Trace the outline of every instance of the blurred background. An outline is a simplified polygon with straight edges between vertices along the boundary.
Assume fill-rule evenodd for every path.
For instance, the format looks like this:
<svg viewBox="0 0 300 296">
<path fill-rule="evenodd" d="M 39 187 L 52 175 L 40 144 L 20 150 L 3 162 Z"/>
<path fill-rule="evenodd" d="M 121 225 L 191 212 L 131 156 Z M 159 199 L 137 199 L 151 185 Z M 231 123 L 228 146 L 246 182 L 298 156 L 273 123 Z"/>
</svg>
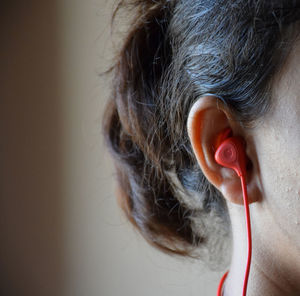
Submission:
<svg viewBox="0 0 300 296">
<path fill-rule="evenodd" d="M 109 88 L 109 79 L 98 75 L 110 66 L 113 50 L 110 32 L 110 18 L 117 1 L 92 0 L 4 1 L 0 4 L 1 17 L 0 74 L 1 94 L 0 125 L 0 295 L 13 296 L 55 296 L 120 296 L 214 295 L 222 273 L 211 272 L 198 262 L 172 258 L 152 248 L 134 231 L 118 208 L 114 194 L 115 190 L 114 175 L 111 159 L 103 144 L 101 129 L 101 118 Z"/>
</svg>

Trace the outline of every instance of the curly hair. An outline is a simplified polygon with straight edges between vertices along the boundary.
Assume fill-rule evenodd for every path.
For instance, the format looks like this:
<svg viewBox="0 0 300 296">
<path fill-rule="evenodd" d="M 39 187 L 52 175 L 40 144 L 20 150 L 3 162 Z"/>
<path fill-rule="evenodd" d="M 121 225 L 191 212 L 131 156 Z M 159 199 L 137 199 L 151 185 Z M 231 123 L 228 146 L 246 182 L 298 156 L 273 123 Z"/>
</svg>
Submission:
<svg viewBox="0 0 300 296">
<path fill-rule="evenodd" d="M 119 202 L 127 217 L 149 243 L 167 253 L 199 258 L 212 265 L 227 260 L 224 254 L 230 249 L 231 225 L 225 198 L 205 177 L 198 165 L 188 137 L 186 125 L 189 111 L 194 102 L 205 94 L 213 94 L 222 99 L 245 129 L 253 128 L 272 106 L 272 87 L 275 75 L 279 74 L 299 32 L 300 5 L 298 0 L 133 0 L 120 2 L 114 14 L 114 18 L 124 9 L 129 9 L 134 12 L 134 17 L 112 68 L 112 91 L 105 113 L 103 126 L 106 140 L 115 161 L 119 191 Z"/>
</svg>

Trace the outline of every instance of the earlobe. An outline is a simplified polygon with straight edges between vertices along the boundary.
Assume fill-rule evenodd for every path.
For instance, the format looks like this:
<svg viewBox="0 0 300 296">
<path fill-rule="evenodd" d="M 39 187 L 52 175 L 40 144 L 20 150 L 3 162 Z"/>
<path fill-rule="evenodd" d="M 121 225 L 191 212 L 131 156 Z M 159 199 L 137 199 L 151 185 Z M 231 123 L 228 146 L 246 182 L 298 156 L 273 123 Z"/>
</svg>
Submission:
<svg viewBox="0 0 300 296">
<path fill-rule="evenodd" d="M 237 135 L 242 138 L 241 126 L 235 121 L 227 108 L 217 97 L 209 96 L 203 96 L 196 102 L 194 104 L 190 111 L 188 118 L 188 133 L 195 156 L 202 171 L 210 183 L 222 192 L 223 196 L 230 202 L 237 204 L 243 205 L 243 198 L 240 178 L 233 169 L 224 167 L 217 163 L 215 159 L 215 153 L 221 142 L 229 137 Z M 257 201 L 257 189 L 255 184 L 250 184 L 255 192 L 255 196 L 251 197 L 251 193 L 248 193 L 249 197 L 249 203 Z M 246 171 L 246 177 L 248 182 L 251 181 L 255 182 L 252 175 L 253 171 Z"/>
</svg>

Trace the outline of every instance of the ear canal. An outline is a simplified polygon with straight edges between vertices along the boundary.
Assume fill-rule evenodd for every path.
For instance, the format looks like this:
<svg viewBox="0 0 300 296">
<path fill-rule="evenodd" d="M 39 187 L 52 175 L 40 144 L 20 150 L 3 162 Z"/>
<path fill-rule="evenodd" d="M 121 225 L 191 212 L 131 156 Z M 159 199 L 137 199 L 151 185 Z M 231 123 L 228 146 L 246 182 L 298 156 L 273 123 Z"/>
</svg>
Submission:
<svg viewBox="0 0 300 296">
<path fill-rule="evenodd" d="M 233 169 L 237 173 L 239 177 L 247 175 L 246 174 L 246 159 L 244 143 L 242 138 L 240 137 L 231 137 L 224 140 L 217 149 L 217 150 L 215 154 L 215 158 L 216 162 L 225 167 Z"/>
</svg>

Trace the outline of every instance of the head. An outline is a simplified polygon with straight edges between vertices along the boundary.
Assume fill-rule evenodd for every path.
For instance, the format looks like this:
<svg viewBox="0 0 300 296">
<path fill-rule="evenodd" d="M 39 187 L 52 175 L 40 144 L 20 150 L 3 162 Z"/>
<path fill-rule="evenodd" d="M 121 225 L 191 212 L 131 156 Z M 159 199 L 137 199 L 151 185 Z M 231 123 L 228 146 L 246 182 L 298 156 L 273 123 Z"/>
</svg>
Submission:
<svg viewBox="0 0 300 296">
<path fill-rule="evenodd" d="M 220 1 L 174 0 L 136 0 L 132 1 L 122 1 L 120 6 L 133 8 L 134 18 L 112 70 L 114 75 L 112 91 L 104 119 L 105 136 L 115 161 L 118 180 L 118 201 L 130 221 L 151 244 L 168 253 L 199 258 L 213 266 L 221 267 L 229 262 L 224 255 L 230 248 L 233 237 L 233 229 L 244 222 L 242 192 L 239 178 L 233 170 L 222 167 L 214 160 L 215 144 L 223 129 L 230 128 L 232 136 L 241 136 L 244 140 L 247 159 L 247 177 L 248 193 L 254 229 L 259 228 L 260 223 L 275 227 L 279 235 L 285 232 L 291 238 L 300 230 L 297 218 L 300 212 L 300 175 L 297 171 L 300 166 L 300 107 L 299 86 L 300 72 L 296 65 L 300 63 L 299 22 L 299 5 L 293 0 Z M 300 248 L 300 238 L 294 237 L 295 244 Z"/>
</svg>

